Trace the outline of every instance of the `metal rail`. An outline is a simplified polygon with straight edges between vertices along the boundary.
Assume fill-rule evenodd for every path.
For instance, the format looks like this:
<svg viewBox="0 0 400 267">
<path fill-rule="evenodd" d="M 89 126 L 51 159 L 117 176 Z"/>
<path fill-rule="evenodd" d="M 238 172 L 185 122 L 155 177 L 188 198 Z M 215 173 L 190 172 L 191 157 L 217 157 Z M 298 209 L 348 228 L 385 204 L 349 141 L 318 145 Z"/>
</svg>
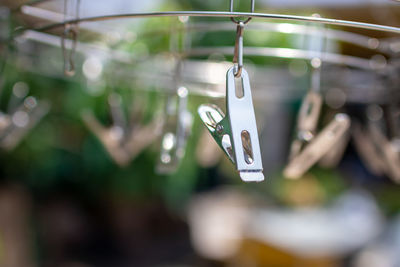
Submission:
<svg viewBox="0 0 400 267">
<path fill-rule="evenodd" d="M 325 38 L 331 39 L 335 39 L 339 41 L 345 42 L 377 51 L 385 53 L 393 53 L 390 48 L 389 41 L 375 39 L 368 36 L 341 30 L 333 29 L 326 29 L 322 30 L 310 25 L 293 24 L 270 22 L 254 22 L 246 25 L 246 31 L 253 30 L 281 32 L 291 34 L 319 35 L 323 34 Z M 232 31 L 232 23 L 227 21 L 225 22 L 199 22 L 191 23 L 182 27 L 177 27 L 176 30 L 184 29 L 188 31 L 205 31 L 209 32 L 218 31 Z M 32 16 L 38 18 L 45 18 L 51 23 L 59 23 L 63 22 L 63 14 L 36 7 L 28 6 L 26 5 L 21 8 L 21 12 L 25 15 Z M 88 25 L 81 25 L 79 29 L 86 29 L 100 33 L 104 33 L 104 27 L 99 27 L 93 23 Z M 149 32 L 146 36 L 151 34 L 157 35 L 161 32 L 166 32 L 170 33 L 171 29 L 160 29 Z"/>
<path fill-rule="evenodd" d="M 281 14 L 259 13 L 237 12 L 206 11 L 205 11 L 169 11 L 165 12 L 158 12 L 136 13 L 118 14 L 114 15 L 96 16 L 76 19 L 68 20 L 63 22 L 51 24 L 34 29 L 40 31 L 44 31 L 49 30 L 69 24 L 79 23 L 84 22 L 101 21 L 119 19 L 138 18 L 161 17 L 177 17 L 181 16 L 202 17 L 245 17 L 282 20 L 301 21 L 319 23 L 331 25 L 341 26 L 364 29 L 400 34 L 400 28 L 398 27 L 382 25 L 360 22 L 325 18 L 306 16 L 289 15 Z"/>
</svg>

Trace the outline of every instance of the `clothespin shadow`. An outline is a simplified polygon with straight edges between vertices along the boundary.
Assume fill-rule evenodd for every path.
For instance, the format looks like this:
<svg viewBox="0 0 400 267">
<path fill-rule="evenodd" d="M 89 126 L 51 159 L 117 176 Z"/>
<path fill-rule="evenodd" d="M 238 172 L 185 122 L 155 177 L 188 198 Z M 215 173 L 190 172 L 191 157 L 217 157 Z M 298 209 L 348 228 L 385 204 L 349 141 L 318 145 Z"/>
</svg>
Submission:
<svg viewBox="0 0 400 267">
<path fill-rule="evenodd" d="M 178 169 L 179 165 L 185 154 L 187 140 L 191 133 L 193 121 L 193 115 L 187 110 L 188 94 L 188 90 L 184 87 L 179 87 L 176 92 L 176 95 L 168 97 L 166 105 L 165 117 L 164 134 L 161 142 L 160 155 L 158 163 L 156 167 L 156 172 L 160 174 L 167 174 L 175 172 Z"/>
<path fill-rule="evenodd" d="M 163 119 L 158 115 L 155 116 L 151 122 L 145 125 L 141 125 L 140 120 L 141 116 L 130 114 L 130 121 L 128 125 L 125 124 L 126 122 L 124 118 L 120 99 L 120 96 L 114 93 L 109 96 L 109 104 L 111 111 L 111 115 L 113 122 L 112 126 L 108 127 L 103 126 L 94 115 L 92 111 L 86 110 L 81 113 L 82 119 L 90 131 L 97 137 L 116 164 L 122 167 L 126 166 L 142 151 L 156 140 L 160 136 L 163 125 Z M 140 107 L 142 106 L 137 100 L 134 104 L 135 107 Z M 131 110 L 137 111 L 137 108 Z M 133 113 L 140 114 L 138 112 Z"/>
<path fill-rule="evenodd" d="M 236 167 L 242 180 L 246 182 L 254 181 L 258 182 L 264 180 L 262 164 L 257 128 L 252 100 L 250 85 L 248 75 L 243 67 L 240 75 L 240 79 L 235 79 L 234 70 L 234 66 L 227 71 L 226 107 L 227 113 L 226 117 L 221 109 L 214 105 L 210 104 L 203 104 L 198 109 L 199 116 L 216 142 Z M 237 87 L 241 87 L 242 93 L 239 98 L 236 93 L 236 83 L 242 83 Z"/>
<path fill-rule="evenodd" d="M 13 150 L 23 139 L 28 134 L 31 129 L 35 127 L 48 112 L 50 108 L 50 104 L 46 101 L 42 100 L 38 100 L 32 96 L 28 96 L 28 87 L 22 95 L 18 93 L 18 90 L 13 90 L 8 103 L 8 108 L 7 112 L 0 112 L 0 148 L 9 151 Z"/>
</svg>

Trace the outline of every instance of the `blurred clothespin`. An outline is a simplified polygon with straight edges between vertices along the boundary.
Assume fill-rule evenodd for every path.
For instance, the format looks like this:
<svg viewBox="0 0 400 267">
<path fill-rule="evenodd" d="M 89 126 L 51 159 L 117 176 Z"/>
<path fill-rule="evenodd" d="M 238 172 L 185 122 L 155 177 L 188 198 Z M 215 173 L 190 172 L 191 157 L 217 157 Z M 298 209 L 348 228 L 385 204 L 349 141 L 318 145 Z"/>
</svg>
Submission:
<svg viewBox="0 0 400 267">
<path fill-rule="evenodd" d="M 372 173 L 378 176 L 382 176 L 386 171 L 386 164 L 381 151 L 378 146 L 376 146 L 375 142 L 371 134 L 369 127 L 363 127 L 360 122 L 354 122 L 352 125 L 352 137 L 354 142 L 355 148 L 357 152 L 364 164 L 367 169 Z"/>
<path fill-rule="evenodd" d="M 315 164 L 320 161 L 324 166 L 332 166 L 338 162 L 345 148 L 347 135 L 350 125 L 350 117 L 342 113 L 336 114 L 329 124 L 318 133 L 317 129 L 322 105 L 322 97 L 320 91 L 321 71 L 323 44 L 323 37 L 319 36 L 317 42 L 311 42 L 311 46 L 318 44 L 317 50 L 321 54 L 317 57 L 314 57 L 311 61 L 312 72 L 311 73 L 311 87 L 307 94 L 303 100 L 298 116 L 296 133 L 296 137 L 291 146 L 289 161 L 283 172 L 287 178 L 296 179 L 302 176 Z"/>
<path fill-rule="evenodd" d="M 9 102 L 7 113 L 0 113 L 0 147 L 6 150 L 11 150 L 15 148 L 32 128 L 47 114 L 50 108 L 50 104 L 46 101 L 38 101 L 34 96 L 28 96 L 28 91 L 29 89 L 25 83 L 19 82 L 14 85 Z"/>
<path fill-rule="evenodd" d="M 295 140 L 294 143 L 300 141 L 302 147 L 297 154 L 291 154 L 289 163 L 284 170 L 284 175 L 288 178 L 296 179 L 304 175 L 311 167 L 325 156 L 343 137 L 350 126 L 350 118 L 346 114 L 340 113 L 335 115 L 334 119 L 320 132 L 316 136 L 311 138 L 309 142 L 304 142 L 304 140 Z"/>
<path fill-rule="evenodd" d="M 292 142 L 288 165 L 284 168 L 284 174 L 287 178 L 296 179 L 302 176 L 316 163 L 320 161 L 323 166 L 334 166 L 339 160 L 344 151 L 348 138 L 348 131 L 350 127 L 350 120 L 349 116 L 343 113 L 337 113 L 331 121 L 321 132 L 317 133 L 317 128 L 322 102 L 322 98 L 319 92 L 310 90 L 303 101 L 298 115 L 297 134 L 296 138 Z"/>
<path fill-rule="evenodd" d="M 160 136 L 163 123 L 163 121 L 160 116 L 156 116 L 151 122 L 145 125 L 140 125 L 139 121 L 135 120 L 130 122 L 130 125 L 127 125 L 123 115 L 120 96 L 113 92 L 109 97 L 109 102 L 113 124 L 111 127 L 104 127 L 94 115 L 92 111 L 87 110 L 82 112 L 82 118 L 87 126 L 96 136 L 101 142 L 113 160 L 120 166 L 127 166 L 131 161 L 135 157 L 145 148 L 155 141 Z"/>
<path fill-rule="evenodd" d="M 369 107 L 371 113 L 371 110 L 381 110 L 382 115 L 378 117 L 368 121 L 367 132 L 371 139 L 377 153 L 377 157 L 380 157 L 378 174 L 384 173 L 396 183 L 400 183 L 400 135 L 398 126 L 400 113 L 397 107 L 391 105 L 384 110 L 380 106 L 374 105 Z M 384 124 L 386 127 L 386 134 L 382 127 Z M 373 171 L 375 166 L 371 164 Z"/>
<path fill-rule="evenodd" d="M 369 130 L 376 146 L 377 146 L 381 153 L 380 153 L 383 157 L 385 164 L 385 174 L 390 178 L 397 183 L 400 183 L 400 148 L 397 140 L 392 140 L 388 139 L 376 125 L 371 124 Z"/>
<path fill-rule="evenodd" d="M 164 129 L 164 133 L 161 144 L 160 155 L 159 161 L 156 168 L 156 171 L 161 174 L 167 174 L 176 171 L 181 161 L 185 154 L 187 139 L 190 135 L 193 122 L 193 115 L 187 110 L 188 90 L 184 87 L 179 87 L 176 92 L 176 96 L 169 97 L 167 101 L 165 122 Z"/>
<path fill-rule="evenodd" d="M 337 166 L 342 158 L 345 151 L 349 142 L 351 134 L 350 133 L 350 128 L 347 128 L 347 129 L 342 136 L 337 142 L 334 147 L 329 150 L 318 162 L 319 165 L 325 168 L 333 168 Z M 328 115 L 331 121 L 331 114 Z"/>
</svg>

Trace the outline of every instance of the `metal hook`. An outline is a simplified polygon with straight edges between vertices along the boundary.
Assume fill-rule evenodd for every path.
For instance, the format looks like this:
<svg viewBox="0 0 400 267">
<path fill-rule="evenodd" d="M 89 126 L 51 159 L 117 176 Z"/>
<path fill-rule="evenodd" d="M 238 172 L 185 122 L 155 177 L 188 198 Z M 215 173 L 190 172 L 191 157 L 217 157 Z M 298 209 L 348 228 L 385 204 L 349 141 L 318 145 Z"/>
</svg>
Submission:
<svg viewBox="0 0 400 267">
<path fill-rule="evenodd" d="M 234 76 L 236 77 L 240 77 L 241 75 L 242 70 L 243 66 L 243 38 L 244 24 L 243 22 L 239 22 L 237 26 L 236 35 L 235 46 L 234 50 L 233 63 L 236 64 L 234 68 Z"/>
<path fill-rule="evenodd" d="M 64 74 L 68 76 L 73 76 L 75 73 L 75 68 L 74 59 L 76 50 L 77 40 L 78 31 L 76 25 L 67 24 L 63 32 L 61 39 L 61 47 L 63 52 L 64 70 Z M 71 47 L 69 53 L 67 48 L 66 47 L 66 40 L 70 34 L 71 38 Z"/>
<path fill-rule="evenodd" d="M 250 17 L 243 21 L 242 20 L 238 20 L 233 17 L 231 17 L 232 22 L 236 23 L 237 24 L 241 23 L 246 24 L 253 18 L 251 17 Z M 233 11 L 234 5 L 234 0 L 230 0 L 230 12 L 235 12 Z M 253 0 L 251 0 L 251 13 L 254 13 L 254 5 L 255 1 Z"/>
<path fill-rule="evenodd" d="M 73 76 L 75 73 L 75 68 L 74 59 L 76 50 L 77 42 L 78 30 L 78 26 L 76 22 L 72 24 L 65 24 L 63 32 L 61 38 L 61 46 L 63 53 L 63 57 L 64 65 L 63 63 L 64 71 L 65 76 Z M 67 20 L 68 10 L 67 6 L 68 0 L 64 0 L 64 21 Z M 79 14 L 80 0 L 77 0 L 76 4 L 76 8 L 75 15 L 77 20 L 79 20 Z M 70 35 L 71 39 L 71 46 L 69 54 L 66 46 L 66 40 Z"/>
</svg>

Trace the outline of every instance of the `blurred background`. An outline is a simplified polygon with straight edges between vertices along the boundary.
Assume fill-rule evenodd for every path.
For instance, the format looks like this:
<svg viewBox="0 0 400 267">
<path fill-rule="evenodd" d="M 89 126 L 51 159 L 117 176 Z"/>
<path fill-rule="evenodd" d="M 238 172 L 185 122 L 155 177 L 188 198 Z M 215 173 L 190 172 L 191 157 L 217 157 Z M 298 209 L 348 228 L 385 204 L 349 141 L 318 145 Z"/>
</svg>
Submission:
<svg viewBox="0 0 400 267">
<path fill-rule="evenodd" d="M 225 73 L 231 66 L 237 26 L 228 18 L 190 17 L 119 18 L 55 25 L 65 20 L 99 16 L 158 11 L 228 11 L 230 1 L 136 0 L 0 0 L 0 267 L 178 266 L 334 266 L 379 267 L 400 266 L 400 116 L 399 71 L 400 39 L 399 34 L 302 22 L 254 18 L 246 26 L 244 32 L 244 66 L 249 73 L 265 177 L 262 183 L 244 183 L 235 168 L 210 135 L 197 114 L 198 106 L 207 103 L 215 104 L 225 111 Z M 400 2 L 388 0 L 256 0 L 254 12 L 301 15 L 350 20 L 400 27 Z M 311 137 L 302 144 L 307 148 L 337 113 L 345 113 L 350 118 L 351 126 L 327 148 L 327 143 L 315 146 L 317 151 L 325 151 L 311 168 L 306 168 L 297 179 L 284 177 L 283 172 L 289 161 L 292 141 L 299 139 L 297 124 L 300 106 L 309 89 L 317 87 L 323 104 Z M 248 12 L 250 1 L 235 1 L 235 11 Z"/>
</svg>

